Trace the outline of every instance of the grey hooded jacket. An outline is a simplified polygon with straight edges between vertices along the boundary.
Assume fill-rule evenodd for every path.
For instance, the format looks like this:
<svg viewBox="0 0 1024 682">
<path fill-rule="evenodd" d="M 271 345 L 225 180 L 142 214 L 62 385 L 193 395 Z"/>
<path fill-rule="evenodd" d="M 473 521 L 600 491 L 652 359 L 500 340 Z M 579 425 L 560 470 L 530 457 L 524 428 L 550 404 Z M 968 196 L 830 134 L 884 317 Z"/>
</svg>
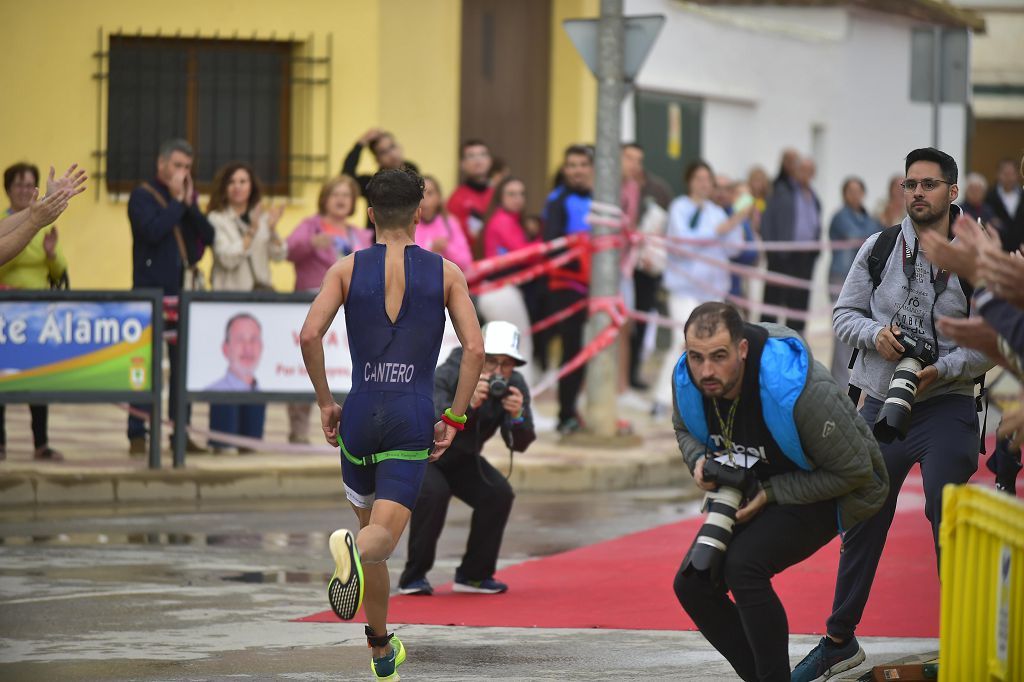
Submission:
<svg viewBox="0 0 1024 682">
<path fill-rule="evenodd" d="M 868 268 L 868 258 L 878 235 L 871 235 L 860 248 L 834 308 L 833 323 L 836 336 L 847 345 L 861 350 L 849 381 L 874 398 L 883 400 L 897 363 L 883 358 L 875 348 L 875 338 L 892 320 L 901 330 L 934 343 L 937 334 L 939 359 L 935 364 L 939 377 L 916 397 L 917 403 L 944 394 L 974 395 L 974 378 L 983 374 L 994 365 L 981 352 L 955 346 L 954 342 L 937 331 L 932 324 L 932 307 L 934 302 L 934 320 L 941 317 L 966 318 L 969 312 L 969 304 L 956 275 L 951 273 L 945 289 L 936 299 L 932 278 L 938 269 L 930 263 L 924 250 L 918 253 L 913 281 L 908 292 L 908 281 L 903 270 L 904 248 L 908 243 L 912 252 L 917 239 L 915 228 L 907 216 L 901 225 L 901 237 L 896 243 L 883 270 L 880 286 L 874 290 Z M 961 214 L 958 206 L 951 206 L 951 224 Z"/>
<path fill-rule="evenodd" d="M 865 421 L 861 418 L 844 390 L 835 383 L 828 369 L 814 360 L 805 342 L 792 329 L 772 323 L 761 323 L 771 338 L 796 338 L 802 342 L 809 358 L 806 384 L 793 409 L 793 417 L 806 458 L 813 468 L 809 471 L 799 470 L 773 476 L 763 484 L 770 503 L 787 504 L 806 504 L 836 498 L 841 532 L 870 517 L 881 508 L 888 493 L 888 476 L 877 442 Z M 681 417 L 674 394 L 673 424 L 678 445 L 691 474 L 698 460 L 706 451 L 705 444 L 692 435 Z"/>
</svg>

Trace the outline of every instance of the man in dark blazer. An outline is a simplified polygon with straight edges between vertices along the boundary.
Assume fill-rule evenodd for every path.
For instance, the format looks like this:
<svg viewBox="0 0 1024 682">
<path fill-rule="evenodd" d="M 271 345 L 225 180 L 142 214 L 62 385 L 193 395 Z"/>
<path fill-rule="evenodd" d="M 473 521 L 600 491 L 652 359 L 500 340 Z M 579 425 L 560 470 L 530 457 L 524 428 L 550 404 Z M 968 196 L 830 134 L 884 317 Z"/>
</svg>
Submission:
<svg viewBox="0 0 1024 682">
<path fill-rule="evenodd" d="M 214 229 L 199 209 L 191 171 L 194 154 L 191 146 L 185 140 L 173 139 L 162 143 L 158 156 L 156 177 L 134 188 L 129 198 L 128 211 L 133 241 L 133 289 L 162 289 L 164 296 L 176 296 L 181 292 L 185 269 L 198 261 L 206 247 L 213 245 Z M 146 444 L 146 425 L 142 418 L 130 414 L 128 421 L 128 434 L 131 454 L 141 456 L 148 452 Z M 167 356 L 170 364 L 170 407 L 176 405 L 177 354 L 174 347 L 169 347 Z M 204 451 L 188 439 L 187 452 Z M 135 409 L 146 411 L 145 405 L 132 405 Z M 173 329 L 175 325 L 168 324 L 167 329 Z M 186 411 L 185 422 L 190 420 Z"/>
<path fill-rule="evenodd" d="M 993 223 L 999 230 L 1004 249 L 1011 252 L 1019 249 L 1024 241 L 1024 192 L 1021 185 L 1021 177 L 1016 163 L 1010 159 L 1004 159 L 998 164 L 997 181 L 986 197 L 986 201 L 994 215 Z"/>
</svg>

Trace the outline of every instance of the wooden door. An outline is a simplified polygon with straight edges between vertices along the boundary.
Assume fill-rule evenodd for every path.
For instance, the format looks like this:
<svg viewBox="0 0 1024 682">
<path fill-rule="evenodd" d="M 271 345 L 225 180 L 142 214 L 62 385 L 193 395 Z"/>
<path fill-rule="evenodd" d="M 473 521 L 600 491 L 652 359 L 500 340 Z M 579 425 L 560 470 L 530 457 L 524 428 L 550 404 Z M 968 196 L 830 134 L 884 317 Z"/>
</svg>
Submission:
<svg viewBox="0 0 1024 682">
<path fill-rule="evenodd" d="M 548 131 L 551 0 L 462 0 L 462 19 L 460 141 L 477 137 L 487 143 L 494 157 L 502 159 L 514 175 L 523 179 L 527 186 L 529 212 L 539 212 L 548 189 L 546 174 Z"/>
</svg>

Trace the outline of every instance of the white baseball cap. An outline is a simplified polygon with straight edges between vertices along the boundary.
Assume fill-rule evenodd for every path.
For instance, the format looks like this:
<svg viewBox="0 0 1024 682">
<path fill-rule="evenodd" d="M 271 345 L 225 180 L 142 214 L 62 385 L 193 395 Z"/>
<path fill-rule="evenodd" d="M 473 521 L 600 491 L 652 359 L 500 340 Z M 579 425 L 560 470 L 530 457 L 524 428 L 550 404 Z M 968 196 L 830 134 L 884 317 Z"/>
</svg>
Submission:
<svg viewBox="0 0 1024 682">
<path fill-rule="evenodd" d="M 514 359 L 520 366 L 526 364 L 527 360 L 522 355 L 519 348 L 521 334 L 515 325 L 506 321 L 494 321 L 486 323 L 482 329 L 485 355 L 505 355 Z"/>
</svg>

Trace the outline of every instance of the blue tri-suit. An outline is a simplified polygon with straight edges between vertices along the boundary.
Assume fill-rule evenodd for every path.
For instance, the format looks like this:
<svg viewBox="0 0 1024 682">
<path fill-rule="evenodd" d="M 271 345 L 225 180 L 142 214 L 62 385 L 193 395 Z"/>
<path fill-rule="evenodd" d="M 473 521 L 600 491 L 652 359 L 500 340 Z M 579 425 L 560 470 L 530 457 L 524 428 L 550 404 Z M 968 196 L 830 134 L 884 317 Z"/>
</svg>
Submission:
<svg viewBox="0 0 1024 682">
<path fill-rule="evenodd" d="M 351 283 L 344 306 L 352 367 L 352 388 L 342 409 L 339 440 L 342 451 L 342 474 L 348 499 L 358 507 L 369 508 L 374 498 L 392 500 L 412 509 L 417 498 L 433 442 L 433 427 L 438 418 L 433 401 L 434 375 L 445 325 L 443 257 L 410 244 L 404 248 L 406 287 L 400 311 L 394 323 L 387 315 L 385 297 L 385 244 L 375 244 L 370 248 L 356 252 Z"/>
</svg>

